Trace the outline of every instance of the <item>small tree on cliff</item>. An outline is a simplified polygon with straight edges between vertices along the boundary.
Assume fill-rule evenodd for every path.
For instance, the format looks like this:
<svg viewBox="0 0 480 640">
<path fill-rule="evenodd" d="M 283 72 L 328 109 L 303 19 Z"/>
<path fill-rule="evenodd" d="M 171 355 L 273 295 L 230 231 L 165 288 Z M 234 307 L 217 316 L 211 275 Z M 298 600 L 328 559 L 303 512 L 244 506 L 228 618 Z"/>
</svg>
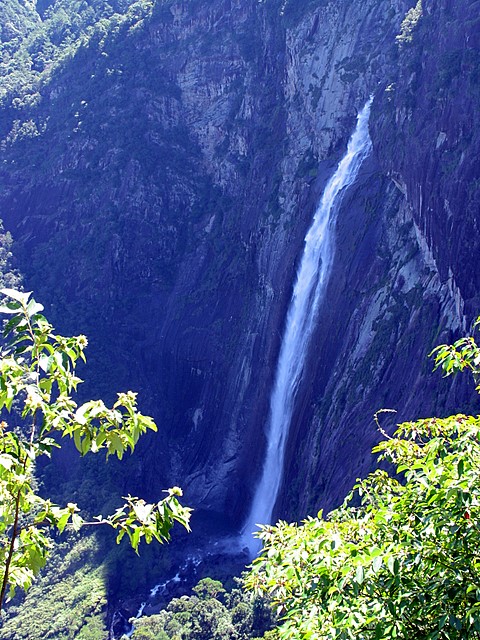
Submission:
<svg viewBox="0 0 480 640">
<path fill-rule="evenodd" d="M 52 543 L 49 531 L 56 528 L 60 533 L 68 526 L 78 529 L 86 525 L 108 525 L 117 531 L 117 543 L 126 535 L 136 552 L 142 538 L 149 544 L 153 539 L 161 543 L 169 539 L 169 533 L 176 520 L 188 529 L 190 510 L 179 503 L 180 488 L 169 489 L 165 498 L 152 505 L 132 496 L 126 497 L 124 505 L 109 516 L 96 518 L 94 522 L 85 522 L 74 502 L 63 508 L 40 496 L 34 480 L 35 461 L 42 455 L 49 456 L 61 437 L 71 437 L 81 455 L 103 451 L 107 456 L 116 455 L 120 460 L 127 450 L 133 451 L 140 436 L 148 430 L 156 431 L 156 425 L 150 417 L 142 415 L 136 408 L 136 393 L 120 393 L 113 407 L 109 408 L 99 399 L 77 406 L 72 396 L 81 380 L 74 374 L 77 360 L 85 360 L 84 350 L 87 345 L 86 336 L 64 337 L 56 334 L 41 312 L 44 308 L 28 294 L 11 289 L 2 289 L 5 298 L 0 312 L 11 316 L 4 329 L 4 337 L 8 340 L 0 355 L 0 411 L 9 413 L 14 409 L 22 415 L 21 426 L 12 427 L 5 421 L 0 422 L 0 611 L 7 596 L 12 596 L 17 587 L 26 590 L 45 563 Z"/>
<path fill-rule="evenodd" d="M 283 611 L 283 624 L 278 631 L 278 637 L 285 639 L 309 638 L 313 639 L 412 640 L 444 640 L 480 638 L 480 416 L 455 415 L 444 419 L 432 418 L 401 424 L 392 438 L 382 431 L 385 438 L 374 450 L 396 467 L 395 477 L 379 470 L 358 483 L 343 505 L 327 517 L 309 518 L 299 525 L 282 522 L 272 527 L 264 527 L 260 534 L 264 548 L 248 577 L 247 585 L 270 595 Z M 441 366 L 446 375 L 467 369 L 478 379 L 480 372 L 480 350 L 471 336 L 458 341 L 453 346 L 443 345 L 435 350 L 436 367 Z"/>
</svg>

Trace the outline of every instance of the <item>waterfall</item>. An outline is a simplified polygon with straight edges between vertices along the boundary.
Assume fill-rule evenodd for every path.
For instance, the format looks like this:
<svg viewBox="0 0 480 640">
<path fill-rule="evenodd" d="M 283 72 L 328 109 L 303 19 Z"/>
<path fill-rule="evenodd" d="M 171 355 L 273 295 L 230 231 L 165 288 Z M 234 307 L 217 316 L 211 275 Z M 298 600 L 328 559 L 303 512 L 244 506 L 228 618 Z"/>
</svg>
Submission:
<svg viewBox="0 0 480 640">
<path fill-rule="evenodd" d="M 286 443 L 294 407 L 295 396 L 301 377 L 319 306 L 326 289 L 334 255 L 334 229 L 339 205 L 346 188 L 355 181 L 361 164 L 372 149 L 368 126 L 372 97 L 358 115 L 356 127 L 349 141 L 347 150 L 325 188 L 319 205 L 316 210 L 312 224 L 306 235 L 304 250 L 287 316 L 286 325 L 280 351 L 270 403 L 270 411 L 267 433 L 267 450 L 261 478 L 255 493 L 250 512 L 242 529 L 241 543 L 248 548 L 252 557 L 260 550 L 260 542 L 251 535 L 259 524 L 270 524 L 282 477 Z"/>
</svg>

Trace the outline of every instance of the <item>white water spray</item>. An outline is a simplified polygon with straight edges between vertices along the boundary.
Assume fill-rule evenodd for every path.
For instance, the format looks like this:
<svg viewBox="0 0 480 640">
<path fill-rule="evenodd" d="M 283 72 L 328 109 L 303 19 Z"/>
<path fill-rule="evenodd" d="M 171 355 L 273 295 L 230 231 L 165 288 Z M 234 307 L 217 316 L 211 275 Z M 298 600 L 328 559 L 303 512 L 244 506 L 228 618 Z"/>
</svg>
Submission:
<svg viewBox="0 0 480 640">
<path fill-rule="evenodd" d="M 301 377 L 318 309 L 326 288 L 333 260 L 334 248 L 334 230 L 337 212 L 345 189 L 355 181 L 362 163 L 371 150 L 371 143 L 368 126 L 372 98 L 370 98 L 358 116 L 355 130 L 348 144 L 347 151 L 326 186 L 312 224 L 306 236 L 304 250 L 287 316 L 285 332 L 281 346 L 270 404 L 270 412 L 267 435 L 267 450 L 262 475 L 253 500 L 251 510 L 242 530 L 241 543 L 248 548 L 252 557 L 260 550 L 260 542 L 251 535 L 259 523 L 270 524 L 282 477 L 286 443 L 294 407 L 295 396 Z"/>
</svg>

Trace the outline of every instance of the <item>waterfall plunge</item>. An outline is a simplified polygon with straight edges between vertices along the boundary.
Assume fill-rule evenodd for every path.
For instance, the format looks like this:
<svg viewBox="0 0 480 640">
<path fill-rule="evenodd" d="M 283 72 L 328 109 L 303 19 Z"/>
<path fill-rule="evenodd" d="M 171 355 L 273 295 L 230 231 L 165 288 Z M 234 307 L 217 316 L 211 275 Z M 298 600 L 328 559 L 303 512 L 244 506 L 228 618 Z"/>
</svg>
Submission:
<svg viewBox="0 0 480 640">
<path fill-rule="evenodd" d="M 287 316 L 286 326 L 280 352 L 270 404 L 270 411 L 267 435 L 267 450 L 262 475 L 254 496 L 250 512 L 242 529 L 241 543 L 248 548 L 252 557 L 260 550 L 260 541 L 254 538 L 252 533 L 260 523 L 270 524 L 282 477 L 286 443 L 294 407 L 295 396 L 301 377 L 318 309 L 326 289 L 333 260 L 334 248 L 334 230 L 337 212 L 345 189 L 355 181 L 361 164 L 371 150 L 371 140 L 369 136 L 368 126 L 372 97 L 358 115 L 356 127 L 348 144 L 347 151 L 326 186 L 312 224 L 306 235 L 304 250 Z"/>
</svg>

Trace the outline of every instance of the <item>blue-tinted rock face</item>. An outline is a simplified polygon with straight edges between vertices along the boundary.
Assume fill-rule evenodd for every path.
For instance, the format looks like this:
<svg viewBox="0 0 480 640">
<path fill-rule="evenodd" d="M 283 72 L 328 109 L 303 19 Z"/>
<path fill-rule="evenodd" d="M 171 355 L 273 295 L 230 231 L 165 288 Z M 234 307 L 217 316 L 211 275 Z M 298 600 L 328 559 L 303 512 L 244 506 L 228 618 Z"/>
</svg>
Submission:
<svg viewBox="0 0 480 640">
<path fill-rule="evenodd" d="M 369 451 L 377 436 L 371 415 L 381 407 L 398 408 L 403 418 L 450 409 L 465 392 L 455 386 L 450 396 L 438 377 L 431 378 L 425 356 L 434 344 L 467 327 L 477 309 L 478 277 L 476 273 L 478 193 L 478 38 L 474 2 L 423 3 L 423 14 L 402 47 L 395 39 L 411 1 L 312 1 L 296 11 L 287 3 L 230 0 L 183 2 L 171 0 L 121 19 L 106 11 L 104 23 L 85 18 L 85 42 L 54 67 L 36 58 L 41 81 L 27 89 L 10 89 L 3 98 L 0 211 L 16 242 L 15 252 L 29 288 L 34 289 L 60 330 L 89 334 L 89 393 L 107 395 L 119 387 L 139 390 L 142 408 L 155 416 L 161 430 L 141 446 L 130 467 L 128 491 L 154 494 L 168 482 L 183 485 L 189 504 L 219 513 L 236 525 L 242 520 L 259 475 L 264 449 L 264 429 L 274 368 L 303 238 L 322 190 L 344 150 L 357 112 L 371 92 L 375 95 L 371 123 L 374 152 L 345 198 L 338 219 L 334 265 L 294 413 L 278 516 L 300 516 L 339 502 L 355 478 L 368 470 L 372 462 Z"/>
<path fill-rule="evenodd" d="M 460 293 L 470 313 L 478 313 L 479 275 L 473 257 L 475 251 L 480 197 L 478 156 L 480 143 L 476 124 L 480 109 L 480 44 L 478 3 L 472 1 L 436 3 L 425 1 L 423 13 L 412 35 L 412 41 L 401 46 L 397 74 L 379 102 L 375 128 L 379 142 L 378 147 L 383 166 L 392 177 L 398 177 L 412 206 L 414 217 L 435 257 L 443 279 L 447 279 L 451 268 Z"/>
</svg>

